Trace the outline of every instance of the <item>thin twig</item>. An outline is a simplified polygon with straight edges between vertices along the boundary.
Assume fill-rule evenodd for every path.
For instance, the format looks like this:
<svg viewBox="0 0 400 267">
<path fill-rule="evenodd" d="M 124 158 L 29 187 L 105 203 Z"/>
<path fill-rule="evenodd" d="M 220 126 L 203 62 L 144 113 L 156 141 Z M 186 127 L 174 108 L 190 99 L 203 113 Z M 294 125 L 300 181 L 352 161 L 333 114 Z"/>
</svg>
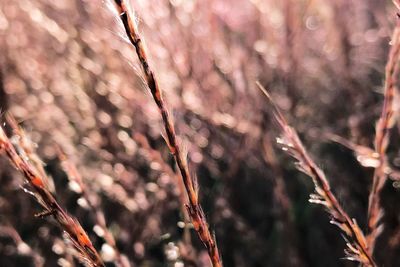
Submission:
<svg viewBox="0 0 400 267">
<path fill-rule="evenodd" d="M 379 223 L 383 215 L 383 211 L 380 205 L 380 193 L 387 179 L 387 170 L 388 164 L 386 154 L 387 147 L 389 142 L 390 130 L 393 126 L 395 121 L 394 100 L 396 92 L 397 77 L 399 72 L 400 48 L 400 26 L 398 21 L 396 27 L 393 32 L 391 42 L 391 47 L 385 71 L 386 81 L 385 79 L 384 94 L 384 102 L 381 114 L 376 126 L 376 131 L 374 145 L 375 152 L 378 156 L 379 160 L 379 164 L 374 171 L 372 187 L 369 195 L 368 216 L 368 227 L 369 233 L 367 237 L 367 241 L 371 254 L 373 253 L 377 237 L 379 236 L 383 229 L 383 225 Z"/>
<path fill-rule="evenodd" d="M 52 216 L 57 222 L 63 231 L 67 233 L 69 238 L 76 249 L 78 253 L 78 259 L 90 267 L 100 267 L 104 265 L 98 253 L 92 244 L 87 234 L 77 220 L 66 212 L 59 204 L 44 182 L 44 178 L 37 172 L 35 167 L 23 157 L 19 155 L 7 136 L 2 127 L 0 127 L 0 151 L 4 151 L 10 160 L 14 165 L 24 176 L 26 181 L 32 189 L 32 193 L 45 210 L 37 215 L 37 217 L 43 217 Z"/>
<path fill-rule="evenodd" d="M 131 43 L 135 48 L 138 57 L 144 73 L 146 83 L 150 90 L 154 100 L 160 112 L 166 133 L 166 139 L 169 149 L 177 164 L 188 196 L 189 201 L 186 207 L 193 225 L 201 240 L 207 249 L 209 256 L 214 267 L 218 267 L 222 266 L 219 253 L 215 239 L 213 235 L 210 231 L 204 213 L 198 200 L 198 190 L 196 180 L 190 173 L 185 156 L 178 142 L 173 122 L 162 96 L 162 92 L 154 73 L 149 64 L 147 53 L 133 16 L 128 7 L 127 0 L 115 0 L 119 15 L 127 35 Z"/>
<path fill-rule="evenodd" d="M 297 160 L 297 164 L 298 169 L 307 175 L 312 178 L 315 188 L 315 194 L 310 195 L 310 202 L 322 205 L 326 207 L 328 213 L 332 216 L 331 223 L 336 225 L 344 232 L 347 248 L 345 251 L 347 259 L 360 262 L 366 266 L 377 266 L 372 257 L 368 248 L 365 237 L 355 220 L 351 218 L 344 210 L 331 190 L 330 185 L 324 173 L 309 156 L 302 143 L 295 129 L 290 126 L 285 118 L 266 90 L 258 81 L 257 85 L 267 98 L 271 104 L 274 110 L 274 115 L 282 131 L 282 137 L 277 140 L 285 151 Z"/>
</svg>

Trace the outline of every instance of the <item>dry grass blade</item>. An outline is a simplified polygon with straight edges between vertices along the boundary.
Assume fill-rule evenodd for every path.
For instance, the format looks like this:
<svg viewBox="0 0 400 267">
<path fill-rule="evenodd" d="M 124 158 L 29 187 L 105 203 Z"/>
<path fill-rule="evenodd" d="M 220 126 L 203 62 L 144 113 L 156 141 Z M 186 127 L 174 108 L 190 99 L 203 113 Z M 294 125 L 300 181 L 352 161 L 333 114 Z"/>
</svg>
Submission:
<svg viewBox="0 0 400 267">
<path fill-rule="evenodd" d="M 310 195 L 310 202 L 322 205 L 326 207 L 328 213 L 332 216 L 331 223 L 337 225 L 344 233 L 347 244 L 347 248 L 345 251 L 347 255 L 346 259 L 357 261 L 366 266 L 377 266 L 373 259 L 368 247 L 365 237 L 355 220 L 351 218 L 344 210 L 331 190 L 330 185 L 324 173 L 315 163 L 308 154 L 303 145 L 297 133 L 288 123 L 278 107 L 276 105 L 267 91 L 259 82 L 257 84 L 261 91 L 266 95 L 274 110 L 274 115 L 282 131 L 282 136 L 278 139 L 278 143 L 282 146 L 284 150 L 297 160 L 297 166 L 300 171 L 311 177 L 315 186 L 315 193 Z"/>
<path fill-rule="evenodd" d="M 373 252 L 377 238 L 383 230 L 383 226 L 379 222 L 383 215 L 383 211 L 380 205 L 380 193 L 387 179 L 387 170 L 388 164 L 386 156 L 386 151 L 389 141 L 389 130 L 393 127 L 395 120 L 394 100 L 396 92 L 397 77 L 399 72 L 400 48 L 400 26 L 398 21 L 397 25 L 393 32 L 389 56 L 385 70 L 385 74 L 386 78 L 384 88 L 384 102 L 381 114 L 376 126 L 376 133 L 374 143 L 375 152 L 379 158 L 379 165 L 375 168 L 372 186 L 369 197 L 368 214 L 368 223 L 369 233 L 367 237 L 367 242 L 369 246 L 371 253 Z"/>
<path fill-rule="evenodd" d="M 143 43 L 133 16 L 128 7 L 127 1 L 121 0 L 114 0 L 121 20 L 124 26 L 127 35 L 131 43 L 135 48 L 138 57 L 144 73 L 146 83 L 150 90 L 154 100 L 161 114 L 166 133 L 166 141 L 171 152 L 177 164 L 185 186 L 189 201 L 186 207 L 193 225 L 201 240 L 207 249 L 212 263 L 214 267 L 218 267 L 222 265 L 216 242 L 212 233 L 210 232 L 208 224 L 198 199 L 198 193 L 195 178 L 190 173 L 185 156 L 178 142 L 172 119 L 167 109 L 165 102 L 162 97 L 162 92 L 154 73 L 149 64 L 147 57 L 147 53 Z"/>
<path fill-rule="evenodd" d="M 26 183 L 28 184 L 32 193 L 45 210 L 36 216 L 43 217 L 52 216 L 57 222 L 61 228 L 68 236 L 78 253 L 78 257 L 86 266 L 95 267 L 105 266 L 104 265 L 98 253 L 92 244 L 87 234 L 77 220 L 71 216 L 60 206 L 55 198 L 48 188 L 43 177 L 38 173 L 33 165 L 23 157 L 18 154 L 16 149 L 10 141 L 2 127 L 0 127 L 0 151 L 4 151 L 10 160 L 19 171 L 24 175 Z"/>
<path fill-rule="evenodd" d="M 20 127 L 17 121 L 10 113 L 6 113 L 5 116 L 7 123 L 13 131 L 13 137 L 11 138 L 11 142 L 18 151 L 17 151 L 22 158 L 26 158 L 31 164 L 31 168 L 35 168 L 34 171 L 38 173 L 41 177 L 46 187 L 51 193 L 55 194 L 55 188 L 53 179 L 47 175 L 44 168 L 44 164 L 36 153 L 36 146 L 27 135 L 24 129 Z"/>
</svg>

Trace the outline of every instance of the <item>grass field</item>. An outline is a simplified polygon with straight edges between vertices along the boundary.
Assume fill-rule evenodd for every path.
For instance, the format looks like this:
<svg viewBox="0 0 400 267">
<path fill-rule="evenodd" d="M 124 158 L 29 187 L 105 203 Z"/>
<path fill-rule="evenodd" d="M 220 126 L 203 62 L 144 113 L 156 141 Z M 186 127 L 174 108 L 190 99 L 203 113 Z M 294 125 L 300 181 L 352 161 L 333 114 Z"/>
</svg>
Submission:
<svg viewBox="0 0 400 267">
<path fill-rule="evenodd" d="M 400 2 L 368 0 L 303 0 L 202 0 L 108 0 L 104 1 L 74 0 L 0 1 L 0 267 L 27 266 L 144 266 L 214 266 L 329 267 L 344 266 L 383 267 L 400 266 L 400 152 L 398 83 L 400 52 Z"/>
</svg>

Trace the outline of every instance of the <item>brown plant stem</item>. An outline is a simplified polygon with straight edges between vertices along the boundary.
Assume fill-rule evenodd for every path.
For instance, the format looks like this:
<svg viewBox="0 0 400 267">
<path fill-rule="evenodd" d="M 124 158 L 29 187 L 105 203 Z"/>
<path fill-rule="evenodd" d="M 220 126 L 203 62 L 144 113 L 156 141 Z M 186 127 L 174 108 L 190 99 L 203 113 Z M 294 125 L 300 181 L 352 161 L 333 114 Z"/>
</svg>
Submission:
<svg viewBox="0 0 400 267">
<path fill-rule="evenodd" d="M 324 173 L 309 156 L 300 139 L 295 129 L 291 127 L 264 87 L 259 83 L 256 84 L 268 99 L 274 110 L 274 116 L 282 132 L 282 137 L 277 141 L 283 146 L 283 150 L 297 160 L 297 165 L 298 169 L 307 175 L 312 178 L 315 188 L 315 194 L 310 194 L 310 202 L 322 205 L 326 207 L 328 213 L 332 216 L 331 223 L 336 225 L 344 232 L 347 243 L 347 251 L 346 249 L 347 259 L 357 261 L 366 266 L 377 267 L 368 248 L 365 237 L 355 220 L 351 218 L 344 210 L 331 190 L 330 185 Z"/>
<path fill-rule="evenodd" d="M 191 175 L 183 152 L 178 142 L 173 122 L 162 96 L 162 92 L 154 73 L 149 64 L 146 50 L 143 43 L 133 16 L 128 8 L 128 3 L 124 0 L 115 0 L 119 15 L 127 35 L 131 43 L 135 48 L 136 52 L 144 73 L 146 84 L 149 88 L 153 98 L 160 112 L 166 133 L 166 139 L 169 149 L 175 160 L 181 175 L 188 197 L 189 201 L 186 207 L 193 225 L 201 240 L 207 249 L 211 262 L 214 267 L 218 267 L 222 266 L 219 253 L 216 242 L 213 235 L 210 231 L 204 213 L 198 200 L 198 194 L 196 182 Z"/>
<path fill-rule="evenodd" d="M 380 194 L 387 179 L 387 172 L 388 164 L 386 154 L 387 147 L 389 142 L 390 130 L 393 126 L 395 121 L 394 111 L 394 107 L 393 103 L 396 92 L 397 77 L 399 72 L 400 48 L 400 26 L 398 21 L 397 24 L 393 32 L 391 40 L 392 43 L 385 70 L 385 74 L 386 78 L 384 88 L 384 102 L 381 114 L 376 126 L 376 131 L 374 143 L 375 152 L 378 156 L 379 160 L 379 164 L 374 171 L 372 186 L 369 197 L 368 212 L 368 227 L 369 233 L 367 237 L 367 243 L 371 254 L 373 253 L 377 237 L 381 234 L 384 226 L 379 223 L 383 215 L 383 211 L 380 205 Z"/>
<path fill-rule="evenodd" d="M 45 210 L 37 215 L 39 217 L 43 217 L 52 216 L 57 222 L 62 230 L 65 231 L 79 254 L 79 259 L 91 267 L 102 267 L 104 265 L 98 253 L 92 244 L 87 234 L 78 221 L 67 213 L 59 204 L 56 199 L 46 186 L 45 181 L 32 165 L 17 153 L 16 150 L 5 133 L 2 127 L 0 127 L 0 151 L 4 151 L 10 160 L 14 165 L 24 176 L 26 181 L 32 189 L 33 194 Z"/>
</svg>

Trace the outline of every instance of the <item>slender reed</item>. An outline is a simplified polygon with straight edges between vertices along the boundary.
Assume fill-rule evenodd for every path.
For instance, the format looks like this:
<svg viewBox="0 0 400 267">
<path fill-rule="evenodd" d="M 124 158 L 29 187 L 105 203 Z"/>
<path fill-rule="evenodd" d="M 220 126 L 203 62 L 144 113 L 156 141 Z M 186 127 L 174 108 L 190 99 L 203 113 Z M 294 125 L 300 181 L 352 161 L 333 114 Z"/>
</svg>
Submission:
<svg viewBox="0 0 400 267">
<path fill-rule="evenodd" d="M 324 173 L 309 156 L 302 143 L 295 129 L 291 127 L 264 87 L 259 83 L 256 84 L 268 99 L 274 110 L 274 116 L 280 126 L 282 133 L 281 138 L 278 138 L 278 142 L 288 154 L 297 160 L 297 164 L 298 169 L 307 175 L 312 178 L 315 188 L 315 193 L 310 195 L 310 202 L 322 205 L 326 207 L 328 213 L 332 216 L 331 223 L 337 225 L 343 232 L 347 247 L 345 251 L 347 259 L 359 262 L 365 266 L 377 266 L 372 257 L 367 245 L 365 237 L 355 220 L 351 218 L 344 210 L 331 190 L 330 185 Z"/>
<path fill-rule="evenodd" d="M 393 126 L 395 121 L 394 110 L 394 99 L 396 92 L 397 77 L 399 73 L 400 47 L 400 26 L 398 21 L 392 35 L 391 46 L 388 59 L 385 70 L 385 74 L 386 78 L 384 88 L 384 102 L 381 114 L 376 126 L 376 131 L 374 143 L 374 148 L 379 160 L 379 164 L 374 171 L 372 186 L 369 197 L 368 214 L 368 227 L 369 233 L 367 236 L 367 242 L 372 255 L 377 238 L 383 230 L 383 225 L 379 223 L 383 215 L 383 211 L 380 205 L 380 193 L 387 179 L 387 172 L 388 164 L 386 154 L 387 147 L 389 142 L 390 130 Z"/>
<path fill-rule="evenodd" d="M 160 112 L 166 133 L 166 142 L 172 155 L 173 155 L 181 175 L 189 201 L 186 207 L 193 225 L 201 240 L 207 249 L 211 262 L 214 267 L 220 267 L 222 264 L 216 242 L 214 237 L 210 230 L 203 211 L 198 199 L 198 189 L 195 177 L 190 174 L 186 158 L 178 142 L 177 137 L 172 119 L 167 109 L 166 104 L 162 97 L 162 92 L 154 73 L 149 64 L 147 53 L 133 16 L 128 7 L 127 0 L 114 0 L 117 9 L 127 35 L 131 43 L 135 48 L 138 57 L 144 73 L 146 83 L 150 90 L 153 98 Z"/>
<path fill-rule="evenodd" d="M 36 172 L 40 175 L 47 188 L 51 192 L 54 194 L 55 192 L 54 182 L 52 178 L 47 175 L 44 168 L 44 164 L 36 153 L 35 145 L 26 134 L 25 130 L 19 126 L 16 120 L 10 113 L 6 113 L 5 116 L 7 123 L 13 131 L 13 137 L 11 141 L 18 150 L 18 152 L 21 156 L 26 158 L 30 162 L 32 167 L 34 167 Z"/>
<path fill-rule="evenodd" d="M 66 212 L 59 204 L 48 188 L 43 177 L 39 173 L 33 165 L 22 156 L 19 155 L 7 136 L 2 127 L 0 127 L 0 151 L 4 151 L 8 158 L 20 172 L 24 175 L 26 183 L 30 186 L 31 193 L 42 206 L 46 210 L 36 215 L 39 217 L 44 217 L 51 216 L 56 220 L 60 227 L 68 236 L 78 253 L 78 259 L 90 267 L 100 267 L 104 265 L 98 253 L 92 244 L 87 234 L 77 220 Z"/>
</svg>

